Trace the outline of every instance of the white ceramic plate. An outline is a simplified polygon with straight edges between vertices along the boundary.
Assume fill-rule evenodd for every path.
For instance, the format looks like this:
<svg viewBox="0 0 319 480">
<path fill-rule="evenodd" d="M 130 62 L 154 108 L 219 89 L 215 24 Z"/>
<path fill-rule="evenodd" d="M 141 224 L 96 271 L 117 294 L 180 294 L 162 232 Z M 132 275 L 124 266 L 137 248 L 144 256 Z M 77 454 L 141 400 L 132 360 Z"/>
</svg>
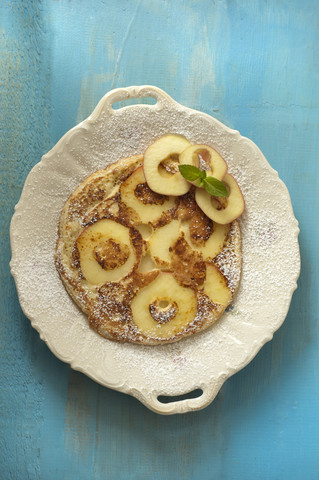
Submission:
<svg viewBox="0 0 319 480">
<path fill-rule="evenodd" d="M 113 90 L 103 97 L 90 117 L 68 132 L 29 174 L 11 223 L 11 241 L 12 251 L 11 270 L 15 279 L 22 309 L 42 338 L 56 356 L 103 385 L 134 396 L 155 412 L 166 414 L 180 413 L 203 408 L 213 400 L 226 379 L 249 363 L 265 342 L 269 341 L 285 319 L 300 270 L 300 260 L 298 242 L 298 223 L 294 217 L 287 189 L 255 144 L 208 115 L 182 106 L 174 101 L 163 91 L 150 85 Z M 245 197 L 246 209 L 240 220 L 243 243 L 243 263 L 241 285 L 232 305 L 222 317 L 208 330 L 174 344 L 152 347 L 116 343 L 103 338 L 89 328 L 87 320 L 68 296 L 54 266 L 54 255 L 60 211 L 69 195 L 81 181 L 91 173 L 123 157 L 141 153 L 157 138 L 166 133 L 184 134 L 191 142 L 211 144 L 221 153 L 239 184 Z M 116 110 L 111 106 L 117 101 L 140 97 L 155 97 L 156 105 L 133 105 Z M 164 403 L 157 397 L 162 395 L 175 396 L 190 392 L 200 388 L 203 393 L 198 397 Z"/>
</svg>

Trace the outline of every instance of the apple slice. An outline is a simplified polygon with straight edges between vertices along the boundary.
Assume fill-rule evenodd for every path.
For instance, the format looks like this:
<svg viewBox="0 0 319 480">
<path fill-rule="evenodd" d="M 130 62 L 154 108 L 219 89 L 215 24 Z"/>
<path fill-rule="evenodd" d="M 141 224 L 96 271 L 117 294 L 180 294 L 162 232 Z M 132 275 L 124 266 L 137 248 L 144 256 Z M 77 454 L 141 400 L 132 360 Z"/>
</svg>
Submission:
<svg viewBox="0 0 319 480">
<path fill-rule="evenodd" d="M 231 300 L 231 292 L 228 286 L 225 278 L 215 266 L 207 263 L 206 268 L 206 278 L 204 284 L 204 291 L 214 303 L 220 304 L 227 308 Z"/>
<path fill-rule="evenodd" d="M 226 173 L 228 168 L 226 162 L 216 150 L 209 146 L 204 144 L 199 144 L 197 145 L 191 145 L 181 153 L 180 157 L 180 164 L 186 164 L 193 165 L 197 167 L 201 170 L 205 170 L 208 176 L 212 176 L 218 179 L 218 180 L 222 180 Z M 198 186 L 198 179 L 192 183 L 196 186 Z"/>
<path fill-rule="evenodd" d="M 185 223 L 182 227 L 185 237 L 187 241 L 192 247 L 195 250 L 202 254 L 203 260 L 207 261 L 211 260 L 217 256 L 222 250 L 229 231 L 229 224 L 224 225 L 216 223 L 216 221 L 213 225 L 213 230 L 207 240 L 203 240 L 200 244 L 192 240 L 190 228 L 190 224 L 185 222 Z"/>
<path fill-rule="evenodd" d="M 142 167 L 139 167 L 124 181 L 120 188 L 121 197 L 121 201 L 134 210 L 138 215 L 141 222 L 147 224 L 150 222 L 154 222 L 159 219 L 164 212 L 174 207 L 175 203 L 175 199 L 173 197 L 169 197 L 155 193 L 150 189 L 146 181 Z"/>
<path fill-rule="evenodd" d="M 205 214 L 215 222 L 222 225 L 230 223 L 237 218 L 243 213 L 245 205 L 243 196 L 239 187 L 234 177 L 227 173 L 222 180 L 229 192 L 229 197 L 212 197 L 207 191 L 202 188 L 197 188 L 195 194 L 195 199 L 198 205 Z"/>
<path fill-rule="evenodd" d="M 142 237 L 135 238 L 135 244 L 140 243 L 139 248 L 135 249 L 131 239 L 131 231 L 136 230 L 132 227 L 129 228 L 111 219 L 103 219 L 91 225 L 84 229 L 77 239 L 76 246 L 78 250 L 81 272 L 89 284 L 99 286 L 107 282 L 116 282 L 131 272 L 140 259 L 136 257 L 141 255 L 137 254 L 138 250 L 142 251 Z"/>
<path fill-rule="evenodd" d="M 169 265 L 171 261 L 170 249 L 175 242 L 178 238 L 180 234 L 180 224 L 178 220 L 173 220 L 166 225 L 155 230 L 149 241 L 149 252 L 151 256 L 155 262 L 159 267 Z"/>
<path fill-rule="evenodd" d="M 197 300 L 195 292 L 191 288 L 180 286 L 173 276 L 173 275 L 167 272 L 161 272 L 154 281 L 139 291 L 132 301 L 131 308 L 134 322 L 138 329 L 138 332 L 149 337 L 162 339 L 171 338 L 185 329 L 195 318 L 197 311 Z"/>
<path fill-rule="evenodd" d="M 166 135 L 160 138 L 147 148 L 144 154 L 144 165 L 143 165 L 146 181 L 150 189 L 160 194 L 177 196 L 182 195 L 188 192 L 191 184 L 184 179 L 178 170 L 179 160 L 179 156 L 185 149 L 191 145 L 187 139 L 181 135 L 173 135 Z"/>
</svg>

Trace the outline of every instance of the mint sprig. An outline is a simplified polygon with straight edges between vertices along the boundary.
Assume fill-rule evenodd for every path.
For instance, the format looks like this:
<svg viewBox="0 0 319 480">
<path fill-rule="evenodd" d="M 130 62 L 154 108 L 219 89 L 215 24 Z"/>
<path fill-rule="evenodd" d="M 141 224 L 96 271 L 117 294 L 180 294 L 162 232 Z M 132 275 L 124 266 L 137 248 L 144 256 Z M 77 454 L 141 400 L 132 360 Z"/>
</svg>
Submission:
<svg viewBox="0 0 319 480">
<path fill-rule="evenodd" d="M 198 187 L 204 187 L 205 189 L 210 195 L 218 197 L 225 197 L 229 196 L 229 194 L 226 187 L 221 181 L 214 177 L 208 176 L 207 175 L 205 170 L 202 170 L 192 165 L 183 164 L 178 166 L 180 172 L 183 177 L 188 180 L 194 182 L 198 180 Z"/>
<path fill-rule="evenodd" d="M 205 178 L 206 176 L 206 172 L 202 171 L 198 168 L 192 165 L 184 164 L 182 164 L 178 166 L 180 172 L 184 178 L 190 181 L 195 181 L 198 179 Z"/>
</svg>

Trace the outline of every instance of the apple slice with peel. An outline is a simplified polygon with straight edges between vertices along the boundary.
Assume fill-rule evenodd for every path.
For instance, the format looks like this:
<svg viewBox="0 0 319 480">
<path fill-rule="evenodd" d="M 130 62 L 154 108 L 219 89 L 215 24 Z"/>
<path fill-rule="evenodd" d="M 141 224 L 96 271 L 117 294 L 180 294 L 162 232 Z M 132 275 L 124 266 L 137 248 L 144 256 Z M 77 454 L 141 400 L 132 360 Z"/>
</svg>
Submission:
<svg viewBox="0 0 319 480">
<path fill-rule="evenodd" d="M 191 184 L 184 179 L 178 170 L 179 160 L 179 156 L 185 149 L 191 145 L 187 139 L 181 135 L 170 134 L 162 137 L 157 140 L 151 145 L 147 149 L 144 154 L 144 163 L 143 165 L 146 181 L 150 189 L 162 195 L 172 195 L 177 196 L 182 195 L 188 192 Z"/>
<path fill-rule="evenodd" d="M 154 222 L 159 219 L 164 212 L 174 207 L 175 203 L 175 198 L 157 194 L 149 188 L 144 175 L 143 168 L 139 167 L 124 181 L 120 188 L 121 197 L 121 201 L 134 210 L 138 215 L 141 222 L 147 224 L 150 222 Z"/>
<path fill-rule="evenodd" d="M 225 161 L 217 151 L 211 147 L 202 143 L 197 145 L 191 145 L 182 152 L 180 156 L 180 164 L 186 164 L 193 165 L 197 167 L 201 170 L 205 170 L 208 176 L 212 176 L 218 179 L 218 180 L 222 180 L 227 172 L 228 167 Z M 198 179 L 192 183 L 196 186 L 198 186 Z"/>
<path fill-rule="evenodd" d="M 194 319 L 197 312 L 197 298 L 195 293 L 191 288 L 180 286 L 172 274 L 167 272 L 161 272 L 151 283 L 139 291 L 132 301 L 131 306 L 133 320 L 141 334 L 151 337 L 164 339 L 173 337 L 185 329 Z"/>
<path fill-rule="evenodd" d="M 228 189 L 229 195 L 228 197 L 214 197 L 202 188 L 197 188 L 195 194 L 195 199 L 197 204 L 205 214 L 215 222 L 222 225 L 230 223 L 237 218 L 243 213 L 245 206 L 244 199 L 236 180 L 230 174 L 226 174 L 222 180 Z"/>
</svg>

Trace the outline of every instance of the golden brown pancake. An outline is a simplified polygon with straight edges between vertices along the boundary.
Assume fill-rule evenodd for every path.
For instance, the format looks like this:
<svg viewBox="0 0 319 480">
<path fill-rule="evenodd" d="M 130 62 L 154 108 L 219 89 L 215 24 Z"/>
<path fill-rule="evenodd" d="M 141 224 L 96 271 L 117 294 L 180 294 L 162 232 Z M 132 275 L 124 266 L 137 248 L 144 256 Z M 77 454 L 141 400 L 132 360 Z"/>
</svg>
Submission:
<svg viewBox="0 0 319 480">
<path fill-rule="evenodd" d="M 57 269 L 70 296 L 87 316 L 91 327 L 104 337 L 116 341 L 152 345 L 174 342 L 201 331 L 213 324 L 231 302 L 239 284 L 241 264 L 241 241 L 239 224 L 237 220 L 228 225 L 219 225 L 210 220 L 197 206 L 194 196 L 195 186 L 186 194 L 178 197 L 161 195 L 149 189 L 143 173 L 143 155 L 124 159 L 92 174 L 73 192 L 65 204 L 61 214 L 55 260 Z"/>
</svg>

